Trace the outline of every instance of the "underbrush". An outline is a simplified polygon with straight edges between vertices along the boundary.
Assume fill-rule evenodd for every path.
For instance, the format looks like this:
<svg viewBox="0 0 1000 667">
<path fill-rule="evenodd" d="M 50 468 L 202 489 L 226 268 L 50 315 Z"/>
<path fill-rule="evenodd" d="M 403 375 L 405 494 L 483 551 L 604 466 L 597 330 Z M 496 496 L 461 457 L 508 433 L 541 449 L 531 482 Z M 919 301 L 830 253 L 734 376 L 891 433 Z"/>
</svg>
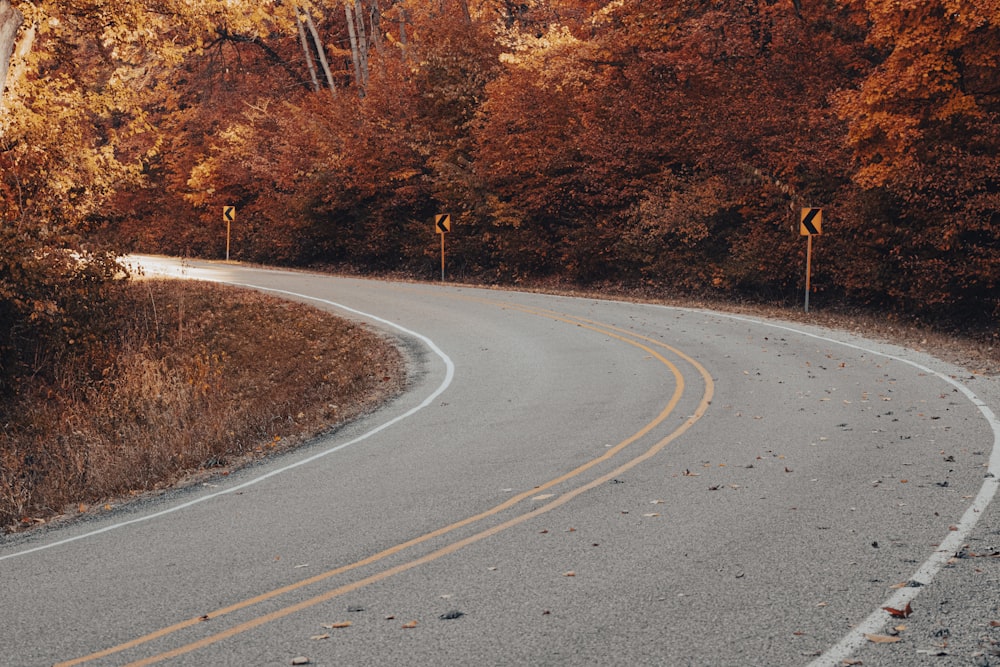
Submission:
<svg viewBox="0 0 1000 667">
<path fill-rule="evenodd" d="M 55 375 L 21 379 L 17 393 L 0 405 L 0 527 L 10 530 L 31 525 L 114 498 L 170 486 L 192 471 L 224 466 L 282 448 L 294 436 L 311 436 L 364 412 L 402 390 L 404 364 L 394 345 L 363 327 L 309 307 L 249 291 L 196 282 L 144 280 L 131 284 L 111 307 L 118 322 L 115 340 L 105 340 L 98 356 L 83 350 L 63 362 Z"/>
</svg>

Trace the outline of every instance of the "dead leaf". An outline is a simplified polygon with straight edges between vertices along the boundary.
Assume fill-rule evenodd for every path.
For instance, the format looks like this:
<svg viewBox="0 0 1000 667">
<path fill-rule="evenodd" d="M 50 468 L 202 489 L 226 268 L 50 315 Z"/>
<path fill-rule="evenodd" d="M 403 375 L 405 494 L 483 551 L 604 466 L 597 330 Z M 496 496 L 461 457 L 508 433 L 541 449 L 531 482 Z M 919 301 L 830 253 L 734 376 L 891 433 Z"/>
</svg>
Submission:
<svg viewBox="0 0 1000 667">
<path fill-rule="evenodd" d="M 683 473 L 684 476 L 695 477 L 701 475 L 698 473 L 692 473 L 689 469 L 685 469 Z"/>
<path fill-rule="evenodd" d="M 330 629 L 340 629 L 350 627 L 353 623 L 350 621 L 341 621 L 328 624 L 323 624 L 322 627 Z"/>
<path fill-rule="evenodd" d="M 330 638 L 330 634 L 326 633 L 324 634 L 311 636 L 310 639 L 313 640 L 323 640 L 328 639 Z"/>
<path fill-rule="evenodd" d="M 874 634 L 867 634 L 863 635 L 871 642 L 876 643 L 896 643 L 901 641 L 900 637 L 884 635 Z"/>
<path fill-rule="evenodd" d="M 851 667 L 863 665 L 863 662 L 859 659 L 845 659 L 841 664 L 847 667 Z"/>
<path fill-rule="evenodd" d="M 402 625 L 403 630 L 404 629 L 412 629 L 417 627 L 418 623 L 418 621 L 414 620 L 411 621 L 406 623 Z"/>
<path fill-rule="evenodd" d="M 309 658 L 304 656 L 300 656 L 292 659 L 291 664 L 294 665 L 307 665 L 312 663 Z"/>
<path fill-rule="evenodd" d="M 899 632 L 903 632 L 907 630 L 907 626 L 905 625 L 898 625 L 893 628 L 894 631 Z"/>
<path fill-rule="evenodd" d="M 1000 627 L 1000 621 L 993 620 L 991 621 L 990 622 L 990 627 Z"/>
<path fill-rule="evenodd" d="M 889 613 L 892 617 L 901 618 L 908 618 L 912 613 L 912 608 L 908 602 L 903 609 L 899 609 L 890 607 L 883 607 L 883 611 L 884 610 Z"/>
<path fill-rule="evenodd" d="M 575 571 L 568 571 L 564 573 L 563 576 L 568 577 L 575 577 L 576 575 Z"/>
</svg>

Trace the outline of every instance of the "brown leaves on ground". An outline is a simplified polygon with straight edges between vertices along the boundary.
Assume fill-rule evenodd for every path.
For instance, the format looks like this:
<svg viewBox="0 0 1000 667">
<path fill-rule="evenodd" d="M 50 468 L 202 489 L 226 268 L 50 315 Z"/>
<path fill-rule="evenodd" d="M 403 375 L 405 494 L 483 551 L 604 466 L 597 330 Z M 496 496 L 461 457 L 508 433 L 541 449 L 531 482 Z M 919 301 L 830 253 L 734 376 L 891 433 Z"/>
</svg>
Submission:
<svg viewBox="0 0 1000 667">
<path fill-rule="evenodd" d="M 892 617 L 899 618 L 908 618 L 913 612 L 910 603 L 907 603 L 904 608 L 900 609 L 891 607 L 883 607 L 883 611 L 884 610 L 889 613 Z"/>
</svg>

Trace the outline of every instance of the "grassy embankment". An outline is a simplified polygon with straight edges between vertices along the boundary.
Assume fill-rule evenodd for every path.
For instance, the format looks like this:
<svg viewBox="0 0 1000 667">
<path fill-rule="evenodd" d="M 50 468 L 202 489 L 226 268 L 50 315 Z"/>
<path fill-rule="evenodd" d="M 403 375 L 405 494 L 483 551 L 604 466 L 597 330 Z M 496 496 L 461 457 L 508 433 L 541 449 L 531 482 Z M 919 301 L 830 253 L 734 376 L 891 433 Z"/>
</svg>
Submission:
<svg viewBox="0 0 1000 667">
<path fill-rule="evenodd" d="M 95 368 L 93 358 L 82 355 L 63 364 L 55 377 L 26 379 L 17 396 L 0 406 L 0 533 L 43 523 L 63 515 L 107 510 L 117 499 L 171 486 L 196 471 L 224 471 L 230 466 L 283 448 L 364 412 L 402 389 L 405 363 L 393 345 L 365 328 L 316 309 L 247 291 L 193 281 L 136 281 L 125 290 L 116 308 L 120 323 L 117 340 L 105 342 L 112 348 L 105 368 Z"/>
</svg>

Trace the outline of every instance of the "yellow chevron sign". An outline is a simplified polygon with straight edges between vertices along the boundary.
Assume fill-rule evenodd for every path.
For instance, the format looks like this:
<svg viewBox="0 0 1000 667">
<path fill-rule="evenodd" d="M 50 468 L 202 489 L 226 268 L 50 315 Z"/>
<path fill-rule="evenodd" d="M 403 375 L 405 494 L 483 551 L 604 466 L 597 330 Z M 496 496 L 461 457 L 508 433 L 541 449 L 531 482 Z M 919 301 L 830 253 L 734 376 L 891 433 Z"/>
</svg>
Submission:
<svg viewBox="0 0 1000 667">
<path fill-rule="evenodd" d="M 800 235 L 805 236 L 822 235 L 822 208 L 802 208 L 800 220 Z"/>
</svg>

